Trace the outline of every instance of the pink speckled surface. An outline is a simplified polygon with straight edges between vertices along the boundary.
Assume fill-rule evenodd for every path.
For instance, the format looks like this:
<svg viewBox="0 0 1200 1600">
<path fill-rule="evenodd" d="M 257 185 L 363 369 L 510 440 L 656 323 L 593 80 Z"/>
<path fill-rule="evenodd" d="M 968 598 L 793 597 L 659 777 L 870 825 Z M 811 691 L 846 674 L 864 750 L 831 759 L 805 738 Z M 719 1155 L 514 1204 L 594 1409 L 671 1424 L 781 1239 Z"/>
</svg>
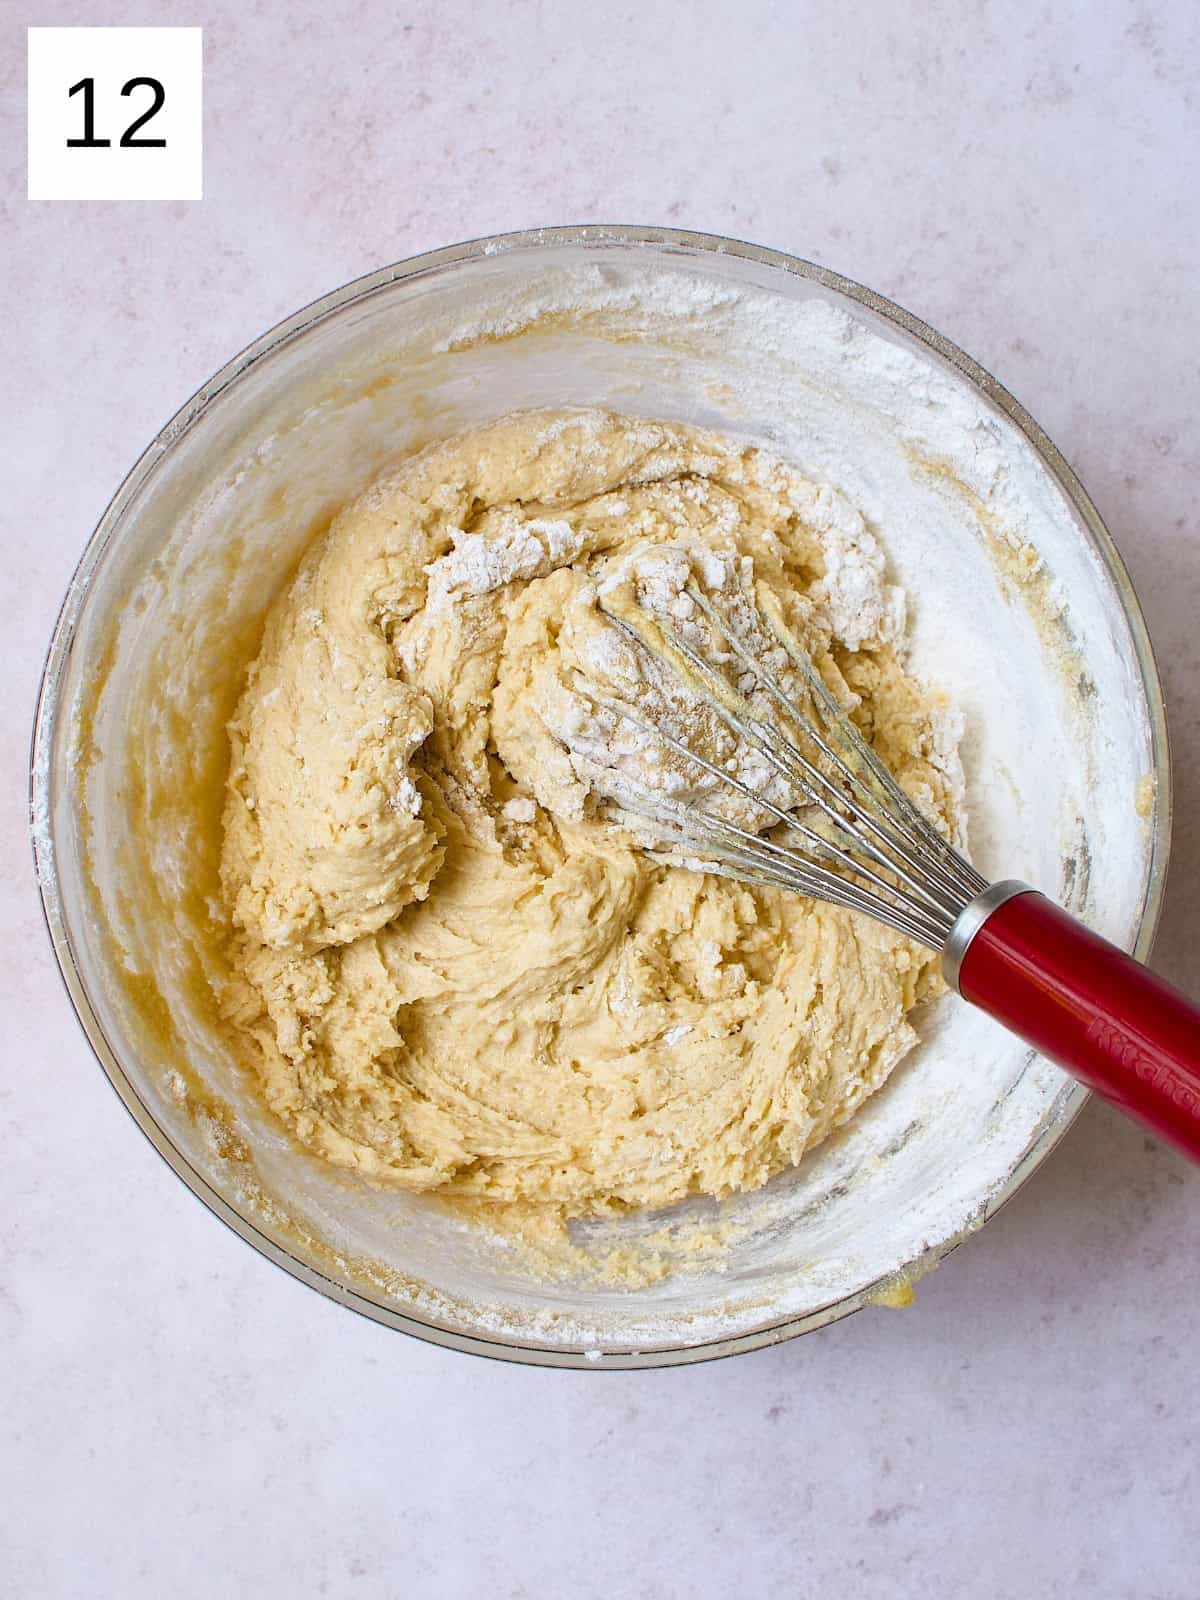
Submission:
<svg viewBox="0 0 1200 1600">
<path fill-rule="evenodd" d="M 1103 1108 L 1091 1105 L 1058 1153 L 990 1227 L 921 1286 L 912 1311 L 875 1311 L 775 1351 L 686 1372 L 597 1376 L 508 1369 L 425 1347 L 350 1316 L 274 1270 L 205 1214 L 134 1130 L 90 1056 L 54 973 L 28 866 L 24 772 L 36 681 L 56 606 L 85 539 L 114 486 L 156 428 L 233 351 L 300 303 L 369 268 L 445 242 L 515 227 L 565 221 L 663 222 L 744 236 L 821 261 L 898 299 L 988 365 L 1048 429 L 1089 487 L 1131 567 L 1162 663 L 1176 759 L 1176 846 L 1155 965 L 1200 992 L 1200 584 L 1197 276 L 1200 272 L 1200 14 L 1192 7 L 845 4 L 655 7 L 333 1 L 316 14 L 272 0 L 70 5 L 44 0 L 32 16 L 6 5 L 2 27 L 6 445 L 0 606 L 9 684 L 3 700 L 3 1003 L 0 1330 L 7 1394 L 0 1444 L 0 1589 L 28 1597 L 248 1594 L 673 1600 L 677 1596 L 1072 1596 L 1191 1600 L 1200 1590 L 1200 1379 L 1194 1359 L 1200 1176 Z M 206 198 L 198 204 L 29 204 L 24 197 L 24 23 L 202 23 L 206 30 Z"/>
</svg>

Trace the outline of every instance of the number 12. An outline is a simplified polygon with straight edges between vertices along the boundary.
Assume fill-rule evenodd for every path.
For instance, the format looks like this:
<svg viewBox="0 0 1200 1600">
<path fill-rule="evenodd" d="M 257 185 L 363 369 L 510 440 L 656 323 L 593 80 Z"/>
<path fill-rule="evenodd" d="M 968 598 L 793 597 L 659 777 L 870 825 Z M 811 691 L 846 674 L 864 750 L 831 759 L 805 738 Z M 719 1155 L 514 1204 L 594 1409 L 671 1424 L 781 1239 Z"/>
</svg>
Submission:
<svg viewBox="0 0 1200 1600">
<path fill-rule="evenodd" d="M 126 82 L 120 92 L 122 96 L 128 96 L 136 89 L 143 87 L 150 88 L 153 97 L 151 106 L 130 124 L 120 138 L 119 148 L 166 148 L 166 138 L 134 137 L 138 130 L 162 109 L 165 102 L 165 90 L 160 80 L 148 77 L 135 77 Z M 69 148 L 102 148 L 111 146 L 111 139 L 95 137 L 94 120 L 94 79 L 86 76 L 69 89 L 68 98 L 83 90 L 84 116 L 84 136 L 80 138 L 68 138 L 66 142 Z"/>
</svg>

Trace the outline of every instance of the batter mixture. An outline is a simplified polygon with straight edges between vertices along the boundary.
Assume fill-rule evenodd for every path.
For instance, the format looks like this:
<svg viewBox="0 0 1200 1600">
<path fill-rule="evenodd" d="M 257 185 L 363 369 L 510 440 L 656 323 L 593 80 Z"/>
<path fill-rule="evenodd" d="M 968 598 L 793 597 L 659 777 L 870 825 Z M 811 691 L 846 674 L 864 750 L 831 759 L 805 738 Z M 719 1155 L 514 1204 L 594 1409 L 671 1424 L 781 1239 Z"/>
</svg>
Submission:
<svg viewBox="0 0 1200 1600">
<path fill-rule="evenodd" d="M 907 1014 L 937 986 L 936 957 L 891 931 L 825 905 L 654 860 L 605 794 L 629 773 L 701 806 L 721 803 L 688 768 L 604 707 L 614 695 L 683 732 L 765 794 L 770 784 L 693 704 L 665 693 L 602 609 L 622 595 L 687 624 L 689 578 L 730 616 L 761 585 L 904 786 L 950 828 L 962 815 L 956 719 L 903 669 L 904 597 L 887 583 L 879 544 L 847 501 L 753 448 L 684 426 L 574 410 L 516 415 L 424 451 L 339 514 L 274 607 L 233 723 L 221 872 L 233 939 L 225 1013 L 248 1043 L 268 1103 L 302 1142 L 328 1160 L 394 1184 L 499 1203 L 533 1202 L 576 1217 L 752 1188 L 799 1159 L 878 1088 L 916 1039 Z"/>
</svg>

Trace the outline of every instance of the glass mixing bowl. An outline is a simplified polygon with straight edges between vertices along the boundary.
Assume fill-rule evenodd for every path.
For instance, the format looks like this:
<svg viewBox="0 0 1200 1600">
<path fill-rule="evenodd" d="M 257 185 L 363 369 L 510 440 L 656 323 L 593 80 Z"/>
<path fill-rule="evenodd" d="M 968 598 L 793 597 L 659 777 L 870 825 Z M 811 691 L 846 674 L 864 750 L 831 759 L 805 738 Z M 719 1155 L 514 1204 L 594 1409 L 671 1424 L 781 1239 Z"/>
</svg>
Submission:
<svg viewBox="0 0 1200 1600">
<path fill-rule="evenodd" d="M 807 262 L 739 242 L 665 229 L 584 227 L 508 235 L 433 252 L 356 280 L 285 321 L 228 363 L 162 430 L 124 481 L 85 550 L 53 635 L 36 717 L 32 790 L 35 857 L 46 917 L 68 991 L 100 1062 L 137 1123 L 192 1192 L 263 1254 L 315 1288 L 385 1324 L 460 1350 L 549 1365 L 638 1367 L 688 1362 L 755 1348 L 813 1329 L 876 1299 L 894 1299 L 997 1208 L 1051 1151 L 1086 1093 L 959 1001 L 940 999 L 920 1022 L 921 1044 L 848 1127 L 759 1194 L 579 1228 L 580 1249 L 659 1249 L 717 1223 L 722 1242 L 639 1289 L 539 1275 L 519 1250 L 424 1198 L 373 1189 L 299 1151 L 267 1114 L 213 1019 L 208 982 L 220 918 L 215 875 L 226 722 L 269 602 L 330 514 L 395 459 L 433 439 L 516 408 L 586 403 L 717 426 L 762 444 L 843 490 L 879 529 L 896 575 L 913 596 L 913 664 L 963 705 L 973 852 L 985 873 L 1027 877 L 1144 958 L 1159 914 L 1169 830 L 1168 760 L 1161 692 L 1143 619 L 1119 555 L 1084 490 L 1045 434 L 990 376 L 927 326 L 869 291 Z"/>
</svg>

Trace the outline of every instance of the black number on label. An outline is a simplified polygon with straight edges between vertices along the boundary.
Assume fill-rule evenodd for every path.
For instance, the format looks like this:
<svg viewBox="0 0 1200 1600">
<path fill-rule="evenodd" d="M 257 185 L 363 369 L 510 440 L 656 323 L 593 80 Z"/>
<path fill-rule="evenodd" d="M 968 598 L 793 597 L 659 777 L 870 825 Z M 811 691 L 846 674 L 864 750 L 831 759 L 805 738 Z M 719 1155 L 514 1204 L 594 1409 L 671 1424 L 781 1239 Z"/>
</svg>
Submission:
<svg viewBox="0 0 1200 1600">
<path fill-rule="evenodd" d="M 94 137 L 94 78 L 85 77 L 69 89 L 69 98 L 82 90 L 84 98 L 84 136 L 80 138 L 68 138 L 67 147 L 86 148 L 109 147 L 111 143 L 110 139 Z"/>
<path fill-rule="evenodd" d="M 163 108 L 165 101 L 165 88 L 159 80 L 149 77 L 136 77 L 127 81 L 120 92 L 123 97 L 131 95 L 137 89 L 144 87 L 150 90 L 153 98 L 150 106 L 127 127 L 119 142 L 121 148 L 165 148 L 167 141 L 161 137 L 135 137 L 138 131 Z M 111 146 L 111 140 L 95 136 L 95 93 L 94 78 L 86 76 L 68 90 L 69 99 L 82 90 L 84 110 L 84 133 L 82 138 L 70 138 L 66 141 L 68 148 L 103 148 Z"/>
<path fill-rule="evenodd" d="M 147 77 L 139 77 L 128 80 L 121 90 L 122 96 L 127 96 L 138 87 L 147 87 L 152 91 L 153 101 L 149 108 L 127 128 L 120 141 L 120 146 L 124 148 L 166 148 L 166 138 L 135 138 L 136 131 L 160 111 L 165 103 L 165 89 L 159 80 Z"/>
</svg>

